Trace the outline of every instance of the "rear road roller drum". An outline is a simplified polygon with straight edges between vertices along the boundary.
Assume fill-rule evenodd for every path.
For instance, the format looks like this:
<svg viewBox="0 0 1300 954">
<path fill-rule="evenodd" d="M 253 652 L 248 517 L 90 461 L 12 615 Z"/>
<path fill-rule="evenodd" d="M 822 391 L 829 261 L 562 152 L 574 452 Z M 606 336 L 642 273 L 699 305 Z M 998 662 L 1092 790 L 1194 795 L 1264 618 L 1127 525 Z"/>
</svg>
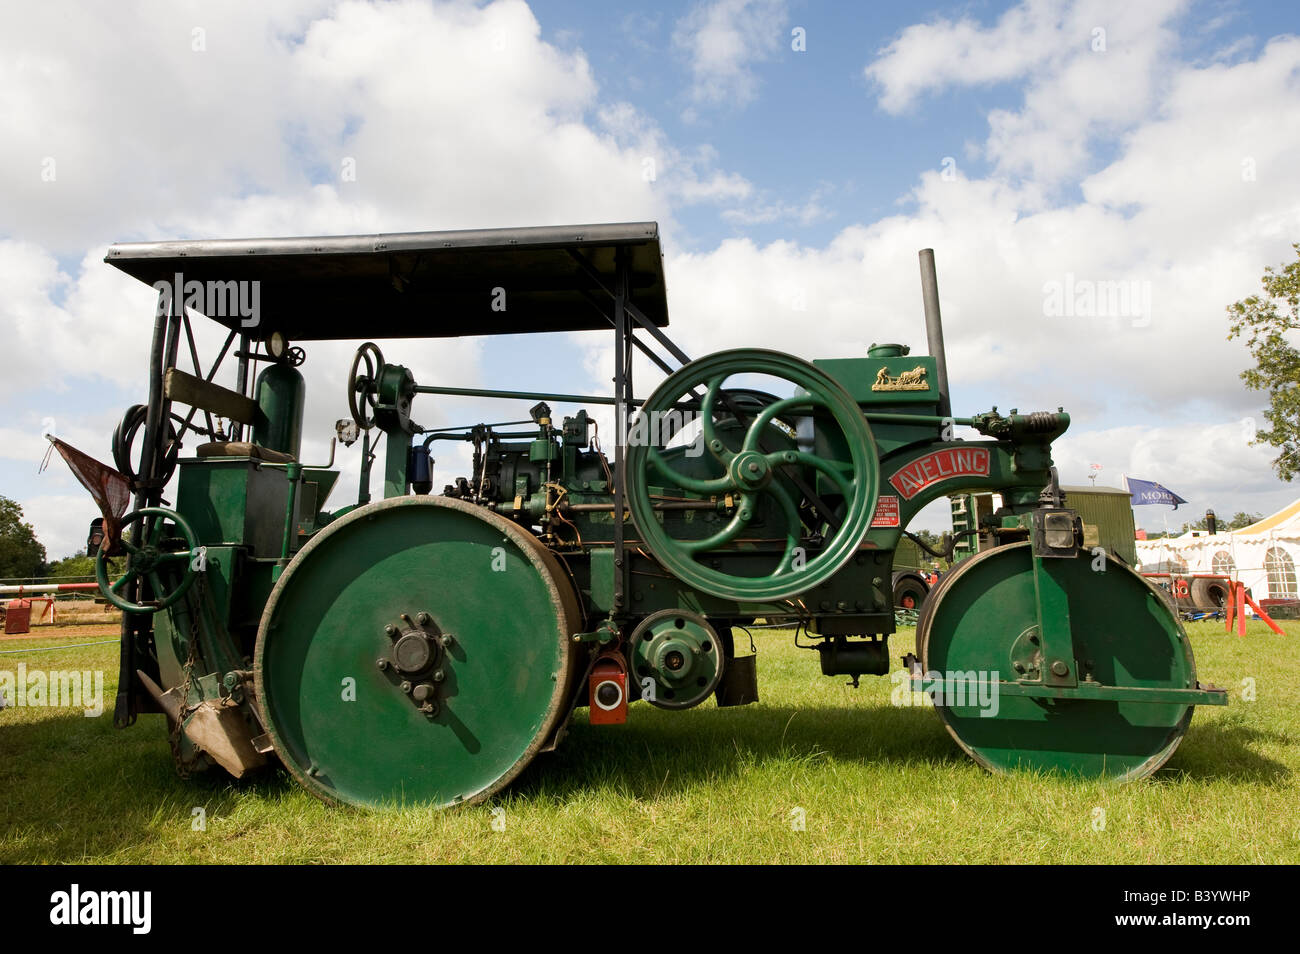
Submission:
<svg viewBox="0 0 1300 954">
<path fill-rule="evenodd" d="M 510 783 L 545 745 L 564 716 L 575 676 L 571 635 L 582 628 L 577 599 L 558 562 L 531 535 L 505 519 L 451 498 L 403 497 L 371 503 L 334 522 L 303 548 L 275 585 L 261 620 L 255 660 L 258 705 L 278 756 L 307 789 L 327 800 L 375 807 L 402 804 L 451 805 L 481 801 Z"/>
<path fill-rule="evenodd" d="M 1176 616 L 1145 579 L 1109 555 L 1102 570 L 1091 555 L 1045 561 L 1069 611 L 1055 614 L 1052 625 L 1069 627 L 1075 661 L 1054 663 L 1061 672 L 1077 677 L 1078 685 L 1053 695 L 1041 685 L 1052 680 L 1043 653 L 1031 544 L 1019 543 L 988 550 L 959 564 L 931 590 L 918 622 L 917 641 L 922 669 L 931 686 L 946 678 L 947 694 L 936 697 L 936 709 L 953 739 L 979 763 L 994 772 L 1024 769 L 1117 780 L 1142 778 L 1169 760 L 1189 725 L 1195 702 L 1207 703 L 1220 697 L 1198 686 L 1191 647 Z M 1001 680 L 995 708 L 981 704 L 973 687 L 977 679 Z M 953 677 L 970 680 L 965 699 L 953 693 Z"/>
</svg>

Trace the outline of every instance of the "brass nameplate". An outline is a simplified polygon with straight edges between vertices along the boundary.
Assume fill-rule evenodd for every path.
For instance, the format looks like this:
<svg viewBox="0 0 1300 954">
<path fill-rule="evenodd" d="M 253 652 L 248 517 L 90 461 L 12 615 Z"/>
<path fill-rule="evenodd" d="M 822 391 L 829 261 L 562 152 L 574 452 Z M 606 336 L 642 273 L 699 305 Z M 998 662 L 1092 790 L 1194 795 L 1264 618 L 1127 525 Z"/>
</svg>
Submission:
<svg viewBox="0 0 1300 954">
<path fill-rule="evenodd" d="M 929 390 L 929 384 L 925 381 L 926 369 L 924 365 L 918 366 L 895 377 L 889 376 L 887 368 L 881 367 L 871 388 L 872 392 L 881 391 L 920 391 Z"/>
</svg>

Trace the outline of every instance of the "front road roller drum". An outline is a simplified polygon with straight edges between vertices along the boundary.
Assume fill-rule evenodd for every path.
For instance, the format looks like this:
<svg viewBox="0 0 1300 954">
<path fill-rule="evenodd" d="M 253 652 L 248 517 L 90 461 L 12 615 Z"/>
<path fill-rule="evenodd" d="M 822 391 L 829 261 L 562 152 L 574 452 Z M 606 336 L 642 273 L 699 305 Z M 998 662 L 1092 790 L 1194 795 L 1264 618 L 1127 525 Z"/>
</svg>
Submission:
<svg viewBox="0 0 1300 954">
<path fill-rule="evenodd" d="M 411 496 L 378 501 L 348 513 L 308 543 L 280 577 L 264 610 L 256 650 L 256 689 L 261 714 L 280 760 L 307 789 L 326 800 L 375 807 L 421 804 L 443 807 L 482 801 L 514 780 L 551 737 L 566 713 L 575 678 L 571 636 L 581 628 L 577 597 L 557 561 L 531 535 L 505 519 L 455 499 Z"/>
<path fill-rule="evenodd" d="M 917 624 L 917 644 L 925 681 L 946 691 L 935 696 L 936 709 L 953 739 L 980 764 L 995 772 L 1022 769 L 1117 780 L 1141 779 L 1169 760 L 1188 727 L 1195 704 L 1227 704 L 1224 692 L 1198 686 L 1191 646 L 1175 614 L 1142 577 L 1108 554 L 1104 561 L 1085 552 L 1073 559 L 1042 560 L 1048 579 L 1037 582 L 1031 544 L 1019 543 L 988 550 L 956 566 L 930 593 Z M 1072 643 L 1074 661 L 1044 659 L 1037 590 L 1040 584 L 1059 595 L 1058 610 L 1046 619 Z M 986 691 L 993 680 L 999 681 L 995 707 L 988 704 L 993 691 Z M 966 679 L 964 698 L 953 690 Z"/>
</svg>

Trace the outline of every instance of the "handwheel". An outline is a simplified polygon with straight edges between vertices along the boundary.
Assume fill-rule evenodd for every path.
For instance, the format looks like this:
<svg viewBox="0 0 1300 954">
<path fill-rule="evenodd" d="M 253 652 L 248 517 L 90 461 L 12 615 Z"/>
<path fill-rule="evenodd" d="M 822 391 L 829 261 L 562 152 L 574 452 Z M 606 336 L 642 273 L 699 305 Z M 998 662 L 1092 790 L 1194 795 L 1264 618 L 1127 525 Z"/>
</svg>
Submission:
<svg viewBox="0 0 1300 954">
<path fill-rule="evenodd" d="M 978 763 L 996 773 L 1019 769 L 1116 780 L 1138 779 L 1155 771 L 1173 754 L 1189 724 L 1194 706 L 1186 703 L 1070 698 L 1041 698 L 998 693 L 996 708 L 978 705 L 973 692 L 964 699 L 936 699 L 936 710 L 955 741 Z M 916 626 L 921 665 L 928 679 L 973 674 L 1009 682 L 1035 678 L 1042 666 L 1031 545 L 1026 542 L 997 547 L 962 561 L 931 590 Z M 1112 555 L 1101 573 L 1087 557 L 1053 560 L 1053 574 L 1065 593 L 1076 664 L 1085 682 L 1124 689 L 1185 690 L 1198 686 L 1191 647 L 1177 619 L 1151 585 Z"/>
<path fill-rule="evenodd" d="M 654 556 L 680 580 L 715 596 L 732 599 L 774 600 L 800 593 L 828 579 L 854 554 L 868 529 L 877 498 L 879 467 L 875 443 L 860 407 L 830 375 L 806 361 L 774 351 L 745 349 L 720 352 L 686 365 L 666 379 L 646 401 L 631 424 L 626 460 L 626 488 L 632 520 Z M 706 536 L 692 538 L 681 532 L 684 525 L 655 510 L 652 486 L 734 504 L 724 526 Z M 729 400 L 728 377 L 763 374 L 794 384 L 795 396 L 775 400 L 753 415 Z M 669 442 L 638 438 L 658 431 L 657 422 L 698 405 L 703 451 L 693 462 L 683 447 L 662 446 Z M 745 544 L 740 534 L 759 525 L 770 558 L 750 575 L 738 575 L 710 565 L 726 547 Z M 815 453 L 808 450 L 775 421 L 814 423 L 816 428 L 798 429 L 802 436 L 816 435 Z"/>
<path fill-rule="evenodd" d="M 378 377 L 384 366 L 384 359 L 379 347 L 372 342 L 365 342 L 356 351 L 348 376 L 348 404 L 354 422 L 363 430 L 369 430 L 375 423 L 373 414 L 377 404 Z M 366 366 L 366 374 L 358 376 L 363 360 Z"/>
<path fill-rule="evenodd" d="M 133 512 L 123 521 L 120 542 L 127 555 L 127 565 L 120 578 L 109 584 L 106 552 L 102 549 L 96 553 L 96 575 L 100 590 L 108 601 L 124 611 L 138 613 L 153 613 L 171 606 L 184 596 L 199 574 L 193 567 L 195 553 L 199 548 L 194 532 L 179 514 L 161 507 L 146 507 Z M 140 604 L 131 602 L 121 595 L 129 582 L 147 579 L 156 599 Z M 185 540 L 186 549 L 164 549 L 168 541 L 164 539 L 163 529 L 166 522 L 173 523 Z M 162 578 L 163 569 L 181 570 L 182 578 L 170 591 Z M 134 523 L 140 526 L 142 537 L 140 542 L 128 540 L 125 530 Z M 155 518 L 146 535 L 144 520 L 147 516 Z"/>
</svg>

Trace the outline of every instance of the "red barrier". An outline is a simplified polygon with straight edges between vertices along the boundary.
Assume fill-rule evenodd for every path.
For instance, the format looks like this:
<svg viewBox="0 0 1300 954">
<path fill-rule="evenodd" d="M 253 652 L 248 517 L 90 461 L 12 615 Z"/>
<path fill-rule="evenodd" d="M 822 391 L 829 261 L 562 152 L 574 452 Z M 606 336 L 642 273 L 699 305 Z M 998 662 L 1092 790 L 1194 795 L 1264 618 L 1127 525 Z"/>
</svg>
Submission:
<svg viewBox="0 0 1300 954">
<path fill-rule="evenodd" d="M 1235 614 L 1237 620 L 1239 637 L 1245 636 L 1247 618 L 1245 608 L 1248 603 L 1255 614 L 1269 626 L 1277 635 L 1286 635 L 1278 625 L 1246 591 L 1246 586 L 1239 581 L 1229 581 L 1230 593 L 1226 606 L 1225 632 L 1232 632 Z"/>
</svg>

